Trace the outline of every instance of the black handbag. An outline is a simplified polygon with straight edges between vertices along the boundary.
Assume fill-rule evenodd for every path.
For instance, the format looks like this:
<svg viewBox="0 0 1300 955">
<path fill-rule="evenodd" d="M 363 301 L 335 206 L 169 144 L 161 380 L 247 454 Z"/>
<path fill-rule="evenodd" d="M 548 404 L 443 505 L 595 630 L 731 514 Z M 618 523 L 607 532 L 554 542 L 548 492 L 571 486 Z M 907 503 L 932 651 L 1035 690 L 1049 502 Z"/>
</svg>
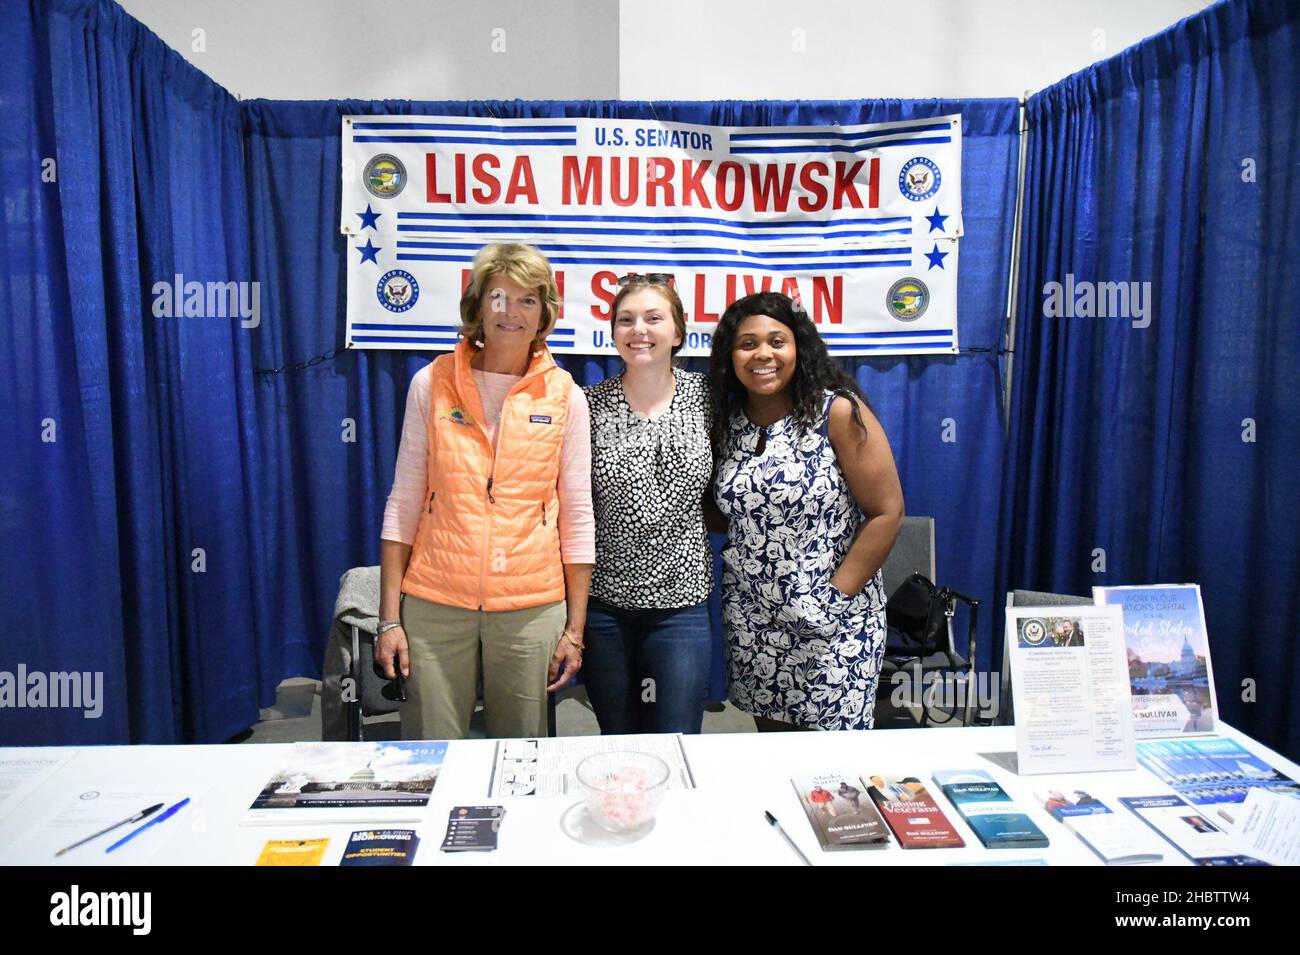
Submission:
<svg viewBox="0 0 1300 955">
<path fill-rule="evenodd" d="M 946 591 L 940 590 L 923 574 L 913 572 L 888 599 L 886 609 L 887 635 L 885 656 L 890 657 L 917 657 L 924 658 L 937 651 L 947 652 L 948 638 L 947 608 L 949 595 Z"/>
</svg>

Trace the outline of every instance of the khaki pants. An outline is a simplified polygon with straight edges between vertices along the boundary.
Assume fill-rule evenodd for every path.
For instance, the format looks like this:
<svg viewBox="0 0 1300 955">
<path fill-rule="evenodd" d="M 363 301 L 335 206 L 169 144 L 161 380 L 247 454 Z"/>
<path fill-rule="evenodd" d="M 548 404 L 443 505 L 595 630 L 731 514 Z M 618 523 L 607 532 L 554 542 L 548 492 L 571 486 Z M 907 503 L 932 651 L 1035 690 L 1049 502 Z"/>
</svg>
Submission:
<svg viewBox="0 0 1300 955">
<path fill-rule="evenodd" d="M 478 677 L 482 675 L 487 735 L 493 738 L 545 737 L 547 733 L 546 691 L 548 668 L 568 617 L 565 600 L 523 610 L 488 612 L 441 605 L 404 594 L 400 614 L 408 640 L 410 675 L 407 681 L 408 700 L 400 708 L 403 739 L 463 739 L 468 736 Z"/>
</svg>

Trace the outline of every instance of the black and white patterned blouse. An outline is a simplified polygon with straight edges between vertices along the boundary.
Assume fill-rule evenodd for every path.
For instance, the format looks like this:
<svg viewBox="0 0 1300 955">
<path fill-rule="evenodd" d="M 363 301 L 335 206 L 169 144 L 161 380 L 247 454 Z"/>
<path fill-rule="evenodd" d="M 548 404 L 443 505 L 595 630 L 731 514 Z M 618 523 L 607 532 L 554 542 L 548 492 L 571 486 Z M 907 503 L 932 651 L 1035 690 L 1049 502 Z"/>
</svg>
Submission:
<svg viewBox="0 0 1300 955">
<path fill-rule="evenodd" d="M 670 609 L 694 605 L 706 600 L 713 586 L 713 559 L 702 511 L 702 496 L 712 475 L 708 379 L 704 374 L 675 369 L 676 388 L 668 409 L 652 420 L 632 412 L 624 393 L 621 374 L 584 389 L 590 408 L 592 435 L 592 478 L 596 533 L 596 557 L 591 594 L 602 601 L 626 609 Z"/>
</svg>

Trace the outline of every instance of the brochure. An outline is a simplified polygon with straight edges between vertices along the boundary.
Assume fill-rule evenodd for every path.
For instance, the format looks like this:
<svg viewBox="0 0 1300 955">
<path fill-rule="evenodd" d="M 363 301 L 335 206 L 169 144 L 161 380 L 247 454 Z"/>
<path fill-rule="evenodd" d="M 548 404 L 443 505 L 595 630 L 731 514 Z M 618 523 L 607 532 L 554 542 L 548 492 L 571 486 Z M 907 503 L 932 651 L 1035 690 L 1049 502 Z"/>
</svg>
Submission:
<svg viewBox="0 0 1300 955">
<path fill-rule="evenodd" d="M 1078 836 L 1084 843 L 1108 865 L 1126 865 L 1159 862 L 1164 858 L 1162 844 L 1147 830 L 1129 816 L 1116 814 L 1100 800 L 1081 790 L 1066 791 L 1057 789 L 1045 789 L 1035 795 L 1050 814 Z"/>
<path fill-rule="evenodd" d="M 328 837 L 308 840 L 268 840 L 255 863 L 258 867 L 318 866 L 329 843 Z"/>
<path fill-rule="evenodd" d="M 1135 742 L 1125 650 L 1122 608 L 1115 606 L 1007 607 L 1006 623 L 1016 721 L 1018 771 L 1021 775 L 1134 769 L 1136 765 Z"/>
<path fill-rule="evenodd" d="M 1195 864 L 1210 866 L 1260 865 L 1265 863 L 1237 852 L 1230 846 L 1226 833 L 1205 814 L 1175 794 L 1141 797 L 1121 797 L 1120 802 Z"/>
<path fill-rule="evenodd" d="M 384 829 L 380 830 L 364 830 L 353 832 L 340 862 L 340 866 L 408 866 L 412 864 L 420 840 L 414 829 Z"/>
<path fill-rule="evenodd" d="M 1100 605 L 1118 605 L 1123 607 L 1128 668 L 1135 734 L 1138 739 L 1176 737 L 1214 732 L 1217 707 L 1200 586 L 1193 584 L 1094 588 L 1094 601 Z"/>
<path fill-rule="evenodd" d="M 965 843 L 917 776 L 872 775 L 863 777 L 863 783 L 869 783 L 868 793 L 903 849 L 964 847 Z"/>
<path fill-rule="evenodd" d="M 991 775 L 981 770 L 936 771 L 932 778 L 987 849 L 1047 847 L 1050 841 L 1025 813 L 1021 811 Z"/>
<path fill-rule="evenodd" d="M 864 848 L 886 848 L 889 843 L 887 828 L 871 799 L 860 787 L 861 781 L 851 773 L 830 773 L 795 777 L 792 781 L 808 818 L 814 829 L 823 851 Z"/>
<path fill-rule="evenodd" d="M 1243 802 L 1253 789 L 1262 789 L 1284 793 L 1299 793 L 1300 785 L 1233 740 L 1220 737 L 1203 737 L 1191 739 L 1147 741 L 1138 744 L 1138 762 L 1194 805 Z"/>
<path fill-rule="evenodd" d="M 268 781 L 245 814 L 241 824 L 290 824 L 344 822 L 383 823 L 421 819 L 439 774 L 448 743 L 444 742 L 413 742 L 331 743 L 295 743 L 285 764 Z"/>
</svg>

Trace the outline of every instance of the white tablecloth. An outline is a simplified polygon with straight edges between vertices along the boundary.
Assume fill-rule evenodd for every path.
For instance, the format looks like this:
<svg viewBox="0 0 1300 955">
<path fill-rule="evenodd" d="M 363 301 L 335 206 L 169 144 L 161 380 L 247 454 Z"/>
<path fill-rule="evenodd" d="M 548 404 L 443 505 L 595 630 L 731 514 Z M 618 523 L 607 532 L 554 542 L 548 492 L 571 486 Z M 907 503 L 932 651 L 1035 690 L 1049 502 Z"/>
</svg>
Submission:
<svg viewBox="0 0 1300 955">
<path fill-rule="evenodd" d="M 1122 813 L 1117 797 L 1169 793 L 1169 788 L 1147 770 L 1045 777 L 1019 777 L 1004 766 L 1014 753 L 1014 727 L 825 732 L 718 734 L 685 737 L 685 748 L 698 788 L 667 792 L 652 830 L 629 844 L 593 845 L 573 837 L 578 796 L 487 799 L 495 741 L 477 740 L 451 742 L 424 819 L 416 825 L 422 840 L 415 864 L 723 864 L 796 865 L 803 864 L 765 820 L 763 810 L 770 810 L 813 862 L 820 865 L 907 865 L 1040 858 L 1052 864 L 1098 865 L 1101 861 L 1032 798 L 1050 778 L 1054 788 L 1084 789 Z M 194 802 L 181 814 L 136 840 L 131 853 L 74 852 L 63 858 L 67 863 L 251 865 L 268 839 L 330 838 L 322 865 L 337 865 L 351 833 L 362 825 L 240 826 L 240 820 L 259 790 L 286 759 L 289 744 L 215 746 L 117 746 L 76 748 L 72 758 L 0 819 L 0 864 L 54 864 L 48 852 L 23 851 L 24 837 L 72 797 L 97 787 L 134 786 L 191 794 Z M 965 849 L 885 850 L 821 852 L 790 781 L 792 776 L 842 770 L 862 775 L 893 772 L 921 777 L 968 844 Z M 928 777 L 933 770 L 969 768 L 988 770 L 1051 839 L 1049 849 L 985 850 Z M 508 807 L 496 852 L 440 853 L 450 807 L 489 803 Z M 1235 739 L 1286 774 L 1300 779 L 1300 767 L 1222 723 L 1218 734 Z M 1167 847 L 1165 864 L 1190 864 L 1171 847 Z M 0 748 L 0 759 L 20 751 Z M 1003 754 L 993 762 L 981 754 Z"/>
</svg>

